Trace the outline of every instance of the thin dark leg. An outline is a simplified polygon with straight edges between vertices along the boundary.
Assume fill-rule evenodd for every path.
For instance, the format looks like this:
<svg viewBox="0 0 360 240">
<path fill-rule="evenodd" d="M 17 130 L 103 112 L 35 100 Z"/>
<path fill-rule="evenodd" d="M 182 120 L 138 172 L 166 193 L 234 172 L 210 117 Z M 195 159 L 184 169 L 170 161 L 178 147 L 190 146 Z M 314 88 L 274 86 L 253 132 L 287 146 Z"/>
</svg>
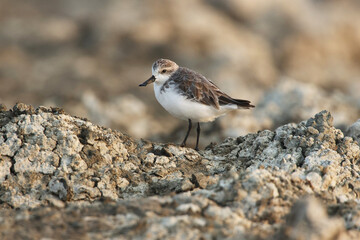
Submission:
<svg viewBox="0 0 360 240">
<path fill-rule="evenodd" d="M 180 146 L 183 147 L 187 146 L 186 145 L 186 142 L 189 135 L 190 131 L 192 127 L 192 124 L 191 119 L 188 119 L 188 123 L 189 123 L 187 132 L 185 137 L 183 141 Z"/>
<path fill-rule="evenodd" d="M 198 121 L 197 132 L 197 137 L 195 150 L 199 151 L 197 150 L 199 150 L 198 146 L 200 134 L 200 124 Z"/>
</svg>

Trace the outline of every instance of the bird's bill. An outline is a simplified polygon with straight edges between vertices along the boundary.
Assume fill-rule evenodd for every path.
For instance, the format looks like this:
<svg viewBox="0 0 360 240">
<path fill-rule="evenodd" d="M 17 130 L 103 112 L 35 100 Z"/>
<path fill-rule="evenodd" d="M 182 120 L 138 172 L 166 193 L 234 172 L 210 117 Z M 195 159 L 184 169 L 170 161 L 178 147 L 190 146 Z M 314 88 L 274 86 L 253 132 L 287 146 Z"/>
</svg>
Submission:
<svg viewBox="0 0 360 240">
<path fill-rule="evenodd" d="M 149 84 L 153 83 L 155 81 L 155 77 L 152 75 L 150 78 L 138 86 L 147 86 Z"/>
</svg>

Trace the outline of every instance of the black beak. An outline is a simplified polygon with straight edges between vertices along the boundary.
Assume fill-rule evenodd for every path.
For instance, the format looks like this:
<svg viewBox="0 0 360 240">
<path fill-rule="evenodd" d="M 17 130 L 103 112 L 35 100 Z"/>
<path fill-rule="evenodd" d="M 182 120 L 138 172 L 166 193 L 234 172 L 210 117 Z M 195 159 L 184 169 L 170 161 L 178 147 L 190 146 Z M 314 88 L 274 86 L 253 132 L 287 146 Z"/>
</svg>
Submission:
<svg viewBox="0 0 360 240">
<path fill-rule="evenodd" d="M 138 86 L 148 86 L 146 85 L 150 84 L 155 81 L 155 77 L 152 75 L 150 78 Z"/>
</svg>

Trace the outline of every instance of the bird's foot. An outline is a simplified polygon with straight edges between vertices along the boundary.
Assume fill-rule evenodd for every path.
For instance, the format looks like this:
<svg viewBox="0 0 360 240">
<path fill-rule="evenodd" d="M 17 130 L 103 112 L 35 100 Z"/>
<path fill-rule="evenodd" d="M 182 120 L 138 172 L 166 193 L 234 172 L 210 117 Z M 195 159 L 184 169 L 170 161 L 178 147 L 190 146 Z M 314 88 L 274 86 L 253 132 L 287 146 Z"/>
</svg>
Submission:
<svg viewBox="0 0 360 240">
<path fill-rule="evenodd" d="M 184 142 L 183 141 L 180 145 L 180 147 L 186 147 L 186 143 Z"/>
</svg>

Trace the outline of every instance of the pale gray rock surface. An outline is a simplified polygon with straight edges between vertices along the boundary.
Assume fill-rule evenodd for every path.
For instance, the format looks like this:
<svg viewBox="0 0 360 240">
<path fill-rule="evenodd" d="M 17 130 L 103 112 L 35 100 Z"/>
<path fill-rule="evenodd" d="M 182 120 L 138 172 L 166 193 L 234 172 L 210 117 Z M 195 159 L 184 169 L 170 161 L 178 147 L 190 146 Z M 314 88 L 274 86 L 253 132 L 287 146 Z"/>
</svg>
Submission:
<svg viewBox="0 0 360 240">
<path fill-rule="evenodd" d="M 359 146 L 360 144 L 360 119 L 358 120 L 349 127 L 347 131 L 347 135 L 351 137 L 358 142 Z"/>
<path fill-rule="evenodd" d="M 222 143 L 210 145 L 200 152 L 170 144 L 162 144 L 141 140 L 136 140 L 122 133 L 95 125 L 87 120 L 65 114 L 61 109 L 40 107 L 36 109 L 21 103 L 9 110 L 3 109 L 0 113 L 0 239 L 46 238 L 113 239 L 161 239 L 165 238 L 182 239 L 278 239 L 279 235 L 292 239 L 349 239 L 360 238 L 360 183 L 360 150 L 357 141 L 333 127 L 333 118 L 329 112 L 322 111 L 306 121 L 281 126 L 274 131 L 265 130 L 235 138 L 228 138 Z"/>
<path fill-rule="evenodd" d="M 299 80 L 288 78 L 284 78 L 280 81 L 261 98 L 254 110 L 254 120 L 258 122 L 258 126 L 272 129 L 290 122 L 298 122 L 304 119 L 307 119 L 326 108 L 336 116 L 334 120 L 334 125 L 340 127 L 344 130 L 353 123 L 354 120 L 357 119 L 360 113 L 359 108 L 354 104 L 354 99 L 338 91 L 328 93 L 314 84 L 301 82 Z M 241 116 L 239 116 L 236 121 L 240 122 Z"/>
<path fill-rule="evenodd" d="M 281 230 L 279 235 L 276 237 L 279 239 L 305 239 L 309 240 L 326 239 L 351 239 L 351 236 L 344 233 L 345 226 L 343 221 L 339 218 L 329 218 L 325 210 L 321 204 L 316 198 L 312 197 L 307 197 L 296 202 L 293 206 L 290 213 L 286 218 L 286 223 Z"/>
</svg>

